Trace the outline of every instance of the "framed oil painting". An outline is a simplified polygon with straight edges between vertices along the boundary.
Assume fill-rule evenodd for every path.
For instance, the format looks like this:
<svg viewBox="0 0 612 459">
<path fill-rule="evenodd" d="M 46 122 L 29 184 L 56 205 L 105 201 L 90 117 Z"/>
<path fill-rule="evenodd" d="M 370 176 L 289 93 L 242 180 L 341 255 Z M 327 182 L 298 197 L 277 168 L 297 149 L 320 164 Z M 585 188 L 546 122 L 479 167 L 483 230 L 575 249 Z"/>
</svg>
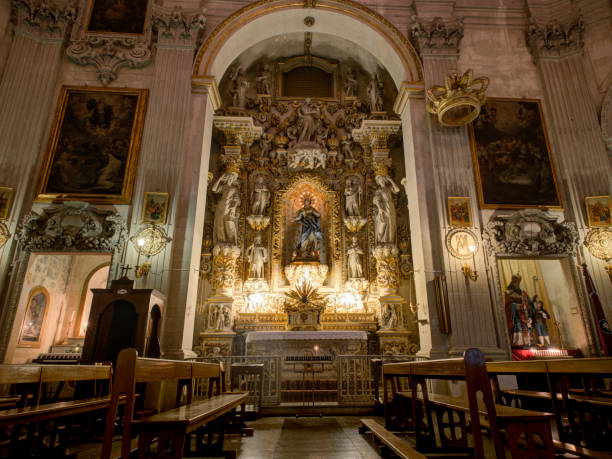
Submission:
<svg viewBox="0 0 612 459">
<path fill-rule="evenodd" d="M 145 30 L 145 23 L 149 4 L 149 0 L 92 0 L 87 28 L 87 32 L 92 33 L 114 33 L 123 35 L 130 34 L 143 34 Z"/>
<path fill-rule="evenodd" d="M 470 126 L 474 167 L 480 204 L 482 208 L 524 208 L 528 207 L 549 208 L 561 208 L 561 202 L 542 113 L 540 101 L 523 99 L 501 99 L 489 98 L 478 117 Z"/>
<path fill-rule="evenodd" d="M 142 223 L 165 224 L 167 220 L 167 212 L 169 200 L 169 193 L 153 192 L 145 192 L 143 202 Z"/>
<path fill-rule="evenodd" d="M 44 287 L 36 287 L 30 293 L 26 307 L 24 318 L 19 337 L 18 346 L 25 347 L 31 347 L 36 348 L 40 346 L 41 336 L 46 316 L 49 306 L 49 295 L 47 291 Z"/>
<path fill-rule="evenodd" d="M 146 89 L 70 87 L 62 87 L 54 124 L 51 133 L 37 201 L 77 200 L 105 204 L 126 204 L 130 202 L 142 132 L 148 93 Z"/>
<path fill-rule="evenodd" d="M 14 189 L 7 187 L 0 187 L 0 220 L 6 220 L 10 212 L 13 197 Z"/>
<path fill-rule="evenodd" d="M 586 214 L 587 212 L 588 223 L 590 227 L 603 227 L 612 226 L 612 210 L 611 199 L 609 195 L 604 196 L 594 196 L 585 198 Z"/>
<path fill-rule="evenodd" d="M 450 227 L 472 227 L 472 220 L 470 202 L 470 197 L 447 197 L 447 204 Z"/>
</svg>

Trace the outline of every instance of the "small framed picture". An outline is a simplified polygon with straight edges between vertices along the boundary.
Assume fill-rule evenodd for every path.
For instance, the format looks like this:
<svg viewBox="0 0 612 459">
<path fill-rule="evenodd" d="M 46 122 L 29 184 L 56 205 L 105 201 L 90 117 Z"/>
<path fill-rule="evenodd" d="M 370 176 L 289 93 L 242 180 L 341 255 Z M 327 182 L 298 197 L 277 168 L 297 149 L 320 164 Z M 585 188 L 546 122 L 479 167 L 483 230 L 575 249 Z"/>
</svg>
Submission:
<svg viewBox="0 0 612 459">
<path fill-rule="evenodd" d="M 590 227 L 603 227 L 612 226 L 612 211 L 611 198 L 608 194 L 604 196 L 599 196 L 585 197 L 586 213 L 587 213 L 588 223 Z"/>
<path fill-rule="evenodd" d="M 472 221 L 470 201 L 470 197 L 447 197 L 447 204 L 449 219 L 449 223 L 451 227 L 472 227 Z"/>
<path fill-rule="evenodd" d="M 30 293 L 18 342 L 18 347 L 27 347 L 38 348 L 40 344 L 42 332 L 49 304 L 49 295 L 47 291 L 44 287 L 35 287 Z"/>
<path fill-rule="evenodd" d="M 169 198 L 169 193 L 153 192 L 145 192 L 143 202 L 142 223 L 165 224 L 167 219 L 167 213 Z"/>
<path fill-rule="evenodd" d="M 14 189 L 7 187 L 0 187 L 0 220 L 5 220 L 8 218 L 10 211 L 13 197 Z"/>
</svg>

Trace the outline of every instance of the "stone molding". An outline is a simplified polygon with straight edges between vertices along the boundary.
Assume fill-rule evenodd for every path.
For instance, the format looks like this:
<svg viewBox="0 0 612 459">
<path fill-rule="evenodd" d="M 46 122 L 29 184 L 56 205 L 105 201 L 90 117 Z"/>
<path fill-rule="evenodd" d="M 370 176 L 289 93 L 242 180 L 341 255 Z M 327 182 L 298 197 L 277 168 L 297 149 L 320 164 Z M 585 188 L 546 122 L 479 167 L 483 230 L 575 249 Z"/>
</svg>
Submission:
<svg viewBox="0 0 612 459">
<path fill-rule="evenodd" d="M 126 226 L 122 216 L 112 211 L 99 209 L 82 202 L 67 202 L 47 207 L 40 214 L 32 211 L 25 216 L 18 226 L 14 237 L 18 242 L 22 250 L 29 252 L 36 251 L 89 251 L 112 252 L 121 250 L 126 236 Z"/>
<path fill-rule="evenodd" d="M 548 58 L 563 57 L 573 53 L 582 52 L 584 45 L 583 39 L 585 27 L 582 17 L 578 16 L 563 24 L 556 20 L 549 21 L 546 25 L 537 24 L 532 20 L 527 31 L 527 44 L 532 54 L 536 58 Z"/>
<path fill-rule="evenodd" d="M 553 255 L 569 256 L 574 254 L 578 240 L 578 232 L 574 223 L 566 221 L 558 223 L 556 217 L 538 209 L 524 209 L 509 215 L 493 216 L 486 225 L 483 232 L 483 238 L 489 254 L 509 256 L 538 256 Z"/>
<path fill-rule="evenodd" d="M 173 9 L 161 7 L 157 5 L 153 5 L 151 22 L 154 30 L 158 32 L 157 42 L 157 46 L 178 47 L 182 46 L 192 48 L 196 46 L 198 37 L 205 26 L 206 20 L 204 15 L 206 8 L 184 10 L 179 6 L 174 7 Z"/>
<path fill-rule="evenodd" d="M 441 17 L 435 17 L 430 21 L 419 20 L 417 17 L 413 17 L 415 21 L 411 29 L 411 37 L 413 42 L 421 54 L 442 54 L 450 52 L 458 53 L 461 40 L 463 37 L 463 18 L 454 18 L 446 21 Z"/>
<path fill-rule="evenodd" d="M 59 5 L 43 0 L 13 0 L 11 4 L 11 9 L 16 18 L 15 30 L 33 38 L 43 41 L 63 41 L 68 30 L 75 21 L 77 17 L 77 7 L 72 1 Z"/>
</svg>

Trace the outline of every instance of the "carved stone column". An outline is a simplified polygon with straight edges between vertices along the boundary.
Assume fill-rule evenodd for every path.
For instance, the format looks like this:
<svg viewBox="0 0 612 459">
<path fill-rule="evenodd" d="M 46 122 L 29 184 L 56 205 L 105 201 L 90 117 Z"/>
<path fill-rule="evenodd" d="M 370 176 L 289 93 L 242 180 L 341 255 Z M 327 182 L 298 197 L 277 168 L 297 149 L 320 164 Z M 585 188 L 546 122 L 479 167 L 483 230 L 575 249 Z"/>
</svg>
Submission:
<svg viewBox="0 0 612 459">
<path fill-rule="evenodd" d="M 599 125 L 596 108 L 586 83 L 588 79 L 585 70 L 583 37 L 585 25 L 581 18 L 575 16 L 571 19 L 563 22 L 555 20 L 545 23 L 531 23 L 527 33 L 527 43 L 541 74 L 548 107 L 548 117 L 550 126 L 554 134 L 550 136 L 552 145 L 557 161 L 557 172 L 562 175 L 564 206 L 568 218 L 577 222 L 580 238 L 583 239 L 588 231 L 587 217 L 584 208 L 584 196 L 610 195 L 612 171 Z M 612 304 L 612 287 L 604 270 L 605 262 L 596 259 L 584 250 L 585 257 L 603 305 Z M 608 316 L 612 313 L 611 309 L 607 308 L 606 312 Z"/>
<path fill-rule="evenodd" d="M 488 277 L 481 274 L 476 282 L 466 280 L 461 271 L 462 261 L 451 256 L 443 247 L 446 234 L 450 228 L 447 217 L 446 204 L 448 196 L 469 196 L 473 205 L 478 202 L 475 184 L 469 137 L 466 126 L 454 128 L 443 127 L 432 117 L 427 117 L 430 133 L 430 145 L 433 171 L 435 202 L 434 212 L 438 222 L 431 242 L 440 247 L 443 260 L 443 273 L 432 273 L 428 278 L 444 274 L 447 280 L 449 305 L 453 334 L 452 340 L 453 346 L 448 353 L 461 355 L 468 347 L 477 346 L 492 355 L 505 355 L 505 338 L 497 330 L 501 316 L 495 313 L 489 289 Z M 425 88 L 443 84 L 448 73 L 456 69 L 463 30 L 462 21 L 455 19 L 447 20 L 437 17 L 430 21 L 417 20 L 411 31 L 412 39 L 420 53 L 423 63 Z M 481 250 L 475 257 L 476 269 L 481 273 L 485 272 L 484 256 Z M 481 225 L 478 211 L 473 213 L 475 227 Z"/>
<path fill-rule="evenodd" d="M 0 165 L 0 184 L 15 188 L 11 213 L 6 222 L 9 232 L 13 234 L 20 216 L 29 211 L 38 183 L 37 179 L 41 162 L 41 145 L 46 148 L 46 140 L 43 136 L 47 121 L 53 112 L 55 104 L 54 96 L 64 40 L 76 16 L 75 8 L 67 2 L 48 3 L 43 0 L 14 0 L 11 4 L 16 20 L 0 87 Z M 15 245 L 14 240 L 9 240 L 0 253 L 0 292 L 3 286 Z M 8 296 L 4 294 L 0 309 L 4 309 L 3 303 Z"/>
<path fill-rule="evenodd" d="M 234 288 L 239 278 L 238 261 L 243 253 L 237 239 L 234 243 L 214 241 L 211 283 L 216 292 L 207 298 L 205 310 L 206 318 L 206 331 L 200 334 L 200 354 L 205 355 L 231 355 L 232 343 L 235 334 L 231 329 L 233 318 Z M 214 126 L 225 134 L 224 157 L 226 164 L 224 174 L 231 173 L 240 174 L 242 145 L 249 145 L 262 134 L 262 128 L 254 126 L 252 119 L 248 117 L 214 117 Z"/>
</svg>

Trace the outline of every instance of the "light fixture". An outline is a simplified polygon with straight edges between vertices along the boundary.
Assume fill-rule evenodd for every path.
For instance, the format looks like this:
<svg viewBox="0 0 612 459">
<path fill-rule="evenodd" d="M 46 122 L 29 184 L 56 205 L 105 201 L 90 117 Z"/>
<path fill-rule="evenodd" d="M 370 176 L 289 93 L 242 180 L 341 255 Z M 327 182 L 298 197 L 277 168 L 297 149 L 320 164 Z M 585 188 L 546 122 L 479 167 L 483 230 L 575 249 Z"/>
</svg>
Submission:
<svg viewBox="0 0 612 459">
<path fill-rule="evenodd" d="M 154 224 L 151 224 L 138 231 L 130 240 L 134 246 L 138 253 L 137 263 L 135 269 L 135 276 L 138 278 L 147 276 L 152 265 L 148 261 L 140 265 L 140 256 L 143 255 L 148 258 L 156 255 L 165 249 L 166 246 L 172 239 L 168 237 L 164 229 L 161 227 Z"/>
<path fill-rule="evenodd" d="M 466 263 L 462 266 L 461 270 L 465 278 L 475 282 L 478 278 L 478 274 L 476 270 L 475 261 L 475 254 L 477 249 L 477 245 L 472 244 L 467 247 L 472 255 L 474 269 L 470 268 Z"/>
</svg>

